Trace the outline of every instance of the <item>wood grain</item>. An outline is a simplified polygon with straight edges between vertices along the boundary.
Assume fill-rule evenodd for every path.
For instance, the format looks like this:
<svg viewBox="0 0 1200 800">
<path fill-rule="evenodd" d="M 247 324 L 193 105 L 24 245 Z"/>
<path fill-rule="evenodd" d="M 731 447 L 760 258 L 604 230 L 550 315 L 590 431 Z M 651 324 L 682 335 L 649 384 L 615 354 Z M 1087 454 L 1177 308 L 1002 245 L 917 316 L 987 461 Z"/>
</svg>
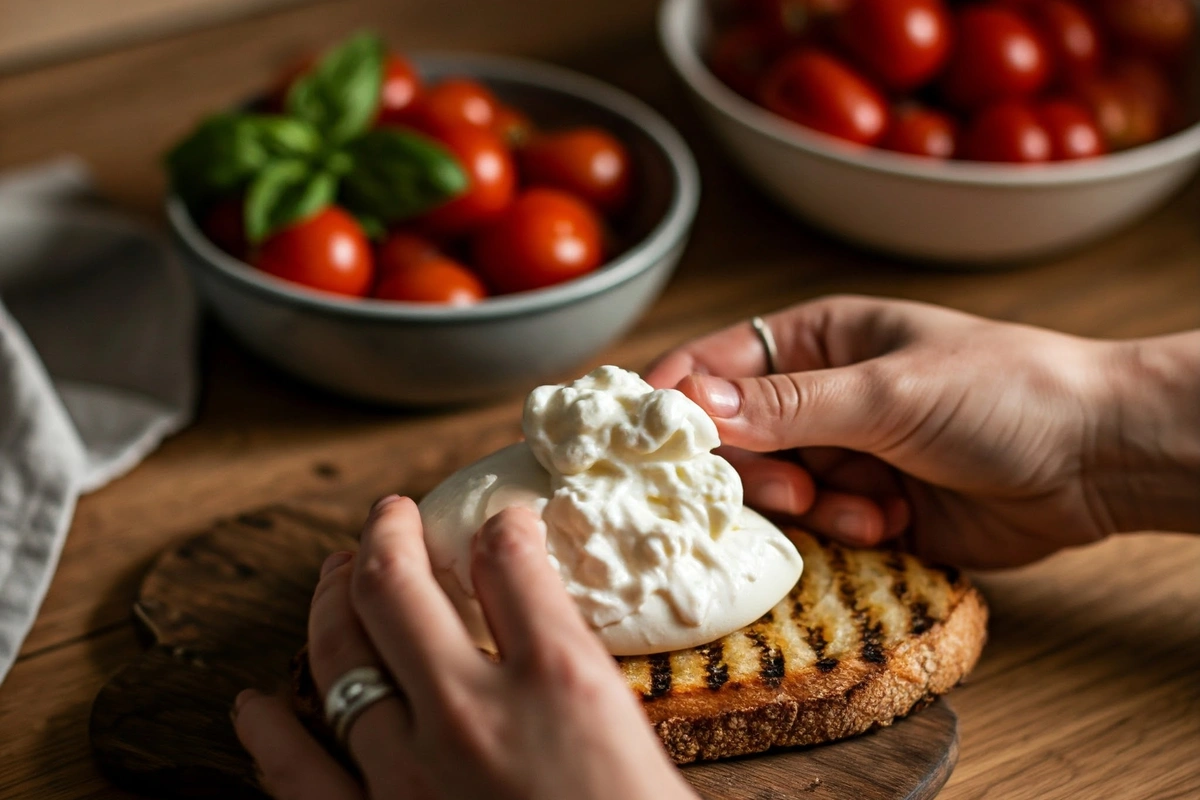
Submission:
<svg viewBox="0 0 1200 800">
<path fill-rule="evenodd" d="M 237 692 L 250 684 L 270 690 L 289 685 L 288 661 L 304 642 L 309 600 L 325 555 L 355 545 L 349 514 L 327 515 L 306 507 L 281 505 L 239 515 L 166 549 L 146 575 L 134 605 L 135 618 L 152 643 L 148 651 L 118 672 L 97 694 L 90 720 L 90 736 L 100 768 L 119 785 L 172 797 L 257 797 L 253 766 L 233 735 L 228 713 Z M 860 797 L 866 800 L 920 800 L 933 797 L 949 777 L 957 755 L 956 718 L 943 700 L 925 710 L 876 732 L 826 746 L 777 752 L 752 758 L 687 766 L 682 772 L 704 797 L 727 800 Z"/>
<path fill-rule="evenodd" d="M 250 92 L 292 56 L 363 24 L 379 24 L 401 45 L 485 49 L 554 58 L 625 87 L 656 106 L 677 125 L 697 153 L 705 189 L 692 243 L 670 288 L 629 336 L 597 359 L 636 368 L 686 338 L 798 300 L 845 291 L 911 298 L 1084 335 L 1126 338 L 1200 327 L 1200 186 L 1194 183 L 1148 218 L 1082 251 L 1003 272 L 970 274 L 935 271 L 847 247 L 792 220 L 739 176 L 700 124 L 652 43 L 653 4 L 637 0 L 576 4 L 535 0 L 501 3 L 341 0 L 291 10 L 0 79 L 0 168 L 71 151 L 87 157 L 106 192 L 140 214 L 153 215 L 162 189 L 157 156 L 197 115 Z M 109 675 L 141 652 L 127 611 L 155 554 L 172 539 L 265 504 L 320 497 L 364 515 L 369 501 L 390 490 L 420 495 L 451 469 L 518 437 L 519 399 L 453 412 L 406 415 L 370 410 L 309 390 L 246 355 L 211 328 L 202 351 L 205 388 L 196 422 L 127 477 L 81 500 L 55 580 L 21 657 L 0 690 L 0 798 L 130 798 L 100 777 L 88 750 L 86 732 L 89 703 Z M 1144 536 L 1116 539 L 982 582 L 993 608 L 992 640 L 971 682 L 954 694 L 962 732 L 962 757 L 942 798 L 1194 797 L 1200 794 L 1200 682 L 1200 538 Z M 525 28 L 502 24 L 508 9 L 531 20 Z"/>
<path fill-rule="evenodd" d="M 38 0 L 0 0 L 0 75 L 83 55 L 113 49 L 149 39 L 159 38 L 233 19 L 251 16 L 284 6 L 322 0 L 59 0 L 49 3 Z"/>
</svg>

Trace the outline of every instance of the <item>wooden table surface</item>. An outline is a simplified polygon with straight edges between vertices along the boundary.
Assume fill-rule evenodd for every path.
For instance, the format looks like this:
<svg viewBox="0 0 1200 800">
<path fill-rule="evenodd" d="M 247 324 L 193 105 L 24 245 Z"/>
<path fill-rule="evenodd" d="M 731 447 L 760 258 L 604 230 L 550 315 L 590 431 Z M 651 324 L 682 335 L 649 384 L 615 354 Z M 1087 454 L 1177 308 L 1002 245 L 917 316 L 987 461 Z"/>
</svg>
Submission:
<svg viewBox="0 0 1200 800">
<path fill-rule="evenodd" d="M 631 334 L 596 360 L 640 368 L 663 349 L 714 327 L 820 294 L 849 291 L 927 300 L 991 316 L 1100 337 L 1138 336 L 1200 327 L 1200 188 L 1195 184 L 1148 219 L 1080 252 L 1002 272 L 974 274 L 932 270 L 855 250 L 803 227 L 759 194 L 727 164 L 690 109 L 653 44 L 649 3 L 568 4 L 531 0 L 523 27 L 508 25 L 492 4 L 361 2 L 320 2 L 0 78 L 0 168 L 72 151 L 87 157 L 107 194 L 140 213 L 153 214 L 162 187 L 156 156 L 202 112 L 243 96 L 291 56 L 369 22 L 408 47 L 467 47 L 545 56 L 591 72 L 647 99 L 675 122 L 696 149 L 706 190 L 689 251 L 665 294 Z M 279 500 L 310 498 L 358 511 L 389 490 L 420 495 L 451 469 L 517 437 L 519 397 L 464 411 L 413 414 L 365 408 L 309 389 L 266 367 L 209 325 L 203 346 L 204 389 L 196 421 L 127 476 L 82 500 L 49 595 L 12 672 L 0 689 L 0 798 L 126 798 L 97 772 L 90 758 L 86 726 L 91 699 L 109 674 L 138 653 L 129 604 L 149 560 L 168 542 L 215 520 Z M 991 641 L 977 670 L 951 698 L 961 720 L 961 757 L 944 798 L 1200 797 L 1200 537 L 1147 534 L 1122 537 L 1014 572 L 978 577 L 992 605 Z"/>
</svg>

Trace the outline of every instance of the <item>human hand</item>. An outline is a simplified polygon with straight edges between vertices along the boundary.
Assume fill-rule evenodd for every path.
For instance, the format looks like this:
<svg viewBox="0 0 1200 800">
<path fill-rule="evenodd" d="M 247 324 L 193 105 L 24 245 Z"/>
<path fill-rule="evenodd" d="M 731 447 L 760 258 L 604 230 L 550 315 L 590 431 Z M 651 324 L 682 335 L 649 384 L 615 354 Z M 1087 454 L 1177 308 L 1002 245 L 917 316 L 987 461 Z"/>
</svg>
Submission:
<svg viewBox="0 0 1200 800">
<path fill-rule="evenodd" d="M 1118 469 L 1154 471 L 1141 434 L 1129 432 L 1130 407 L 1153 417 L 1170 403 L 1129 383 L 1132 344 L 1094 341 L 1020 325 L 996 322 L 920 303 L 837 296 L 799 305 L 766 318 L 777 344 L 780 374 L 768 375 L 764 347 L 747 322 L 696 340 L 663 356 L 645 377 L 655 387 L 677 387 L 707 410 L 718 426 L 726 455 L 743 476 L 748 503 L 797 518 L 804 525 L 847 543 L 868 546 L 903 536 L 905 545 L 923 558 L 970 567 L 1007 567 L 1031 562 L 1061 548 L 1091 542 L 1136 523 L 1127 486 L 1138 477 L 1117 475 Z"/>
<path fill-rule="evenodd" d="M 354 722 L 347 737 L 348 752 L 363 773 L 360 784 L 311 738 L 284 699 L 245 691 L 234 706 L 237 736 L 257 762 L 264 787 L 279 800 L 424 800 L 485 797 L 536 800 L 621 798 L 675 800 L 695 797 L 670 761 L 611 657 L 583 621 L 545 554 L 543 526 L 535 515 L 523 509 L 509 509 L 488 520 L 475 540 L 471 575 L 501 657 L 498 664 L 475 649 L 453 607 L 432 576 L 417 506 L 407 498 L 389 497 L 376 504 L 365 527 L 358 554 L 336 553 L 326 560 L 309 615 L 309 653 L 313 677 L 323 697 L 338 678 L 355 667 L 374 666 L 395 680 L 397 694 L 371 704 Z"/>
</svg>

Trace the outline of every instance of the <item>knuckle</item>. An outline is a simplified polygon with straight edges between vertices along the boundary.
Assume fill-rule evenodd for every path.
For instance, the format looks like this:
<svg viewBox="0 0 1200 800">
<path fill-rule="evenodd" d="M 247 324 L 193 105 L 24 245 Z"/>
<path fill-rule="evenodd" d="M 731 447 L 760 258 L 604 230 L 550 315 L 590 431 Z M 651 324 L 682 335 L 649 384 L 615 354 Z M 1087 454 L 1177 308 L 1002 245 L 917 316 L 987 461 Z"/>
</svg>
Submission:
<svg viewBox="0 0 1200 800">
<path fill-rule="evenodd" d="M 392 592 L 394 588 L 404 583 L 407 575 L 411 570 L 410 560 L 405 558 L 402 553 L 392 552 L 373 553 L 360 564 L 352 580 L 352 597 L 356 604 L 362 601 L 370 601 Z"/>
<path fill-rule="evenodd" d="M 545 643 L 530 650 L 521 661 L 519 672 L 526 681 L 545 688 L 557 694 L 568 695 L 577 699 L 591 699 L 600 696 L 604 684 L 602 671 L 598 669 L 595 660 L 583 656 L 581 648 L 573 647 L 566 641 L 558 641 L 551 643 Z"/>
</svg>

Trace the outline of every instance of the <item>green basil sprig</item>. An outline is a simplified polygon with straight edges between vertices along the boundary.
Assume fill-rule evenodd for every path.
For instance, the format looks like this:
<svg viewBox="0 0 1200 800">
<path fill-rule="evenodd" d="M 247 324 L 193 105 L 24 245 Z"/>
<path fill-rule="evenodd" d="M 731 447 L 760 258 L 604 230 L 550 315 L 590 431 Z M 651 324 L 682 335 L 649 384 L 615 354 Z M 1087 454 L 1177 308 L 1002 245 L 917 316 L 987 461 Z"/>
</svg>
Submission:
<svg viewBox="0 0 1200 800">
<path fill-rule="evenodd" d="M 459 163 L 442 145 L 417 133 L 399 128 L 371 128 L 378 112 L 386 49 L 380 37 L 365 32 L 352 37 L 326 54 L 310 72 L 295 82 L 287 95 L 285 115 L 233 112 L 210 116 L 165 156 L 172 187 L 196 213 L 218 199 L 239 192 L 245 192 L 245 230 L 250 243 L 258 243 L 273 233 L 336 202 L 361 219 L 369 235 L 381 236 L 388 224 L 411 219 L 465 191 L 469 182 Z"/>
</svg>

